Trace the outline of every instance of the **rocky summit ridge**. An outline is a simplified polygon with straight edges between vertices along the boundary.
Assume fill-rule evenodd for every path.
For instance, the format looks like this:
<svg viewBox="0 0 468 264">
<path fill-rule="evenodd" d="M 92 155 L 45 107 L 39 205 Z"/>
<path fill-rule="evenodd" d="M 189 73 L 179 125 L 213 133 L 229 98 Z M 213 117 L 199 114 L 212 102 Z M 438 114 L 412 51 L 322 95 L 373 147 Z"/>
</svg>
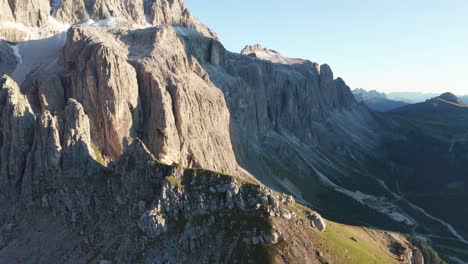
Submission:
<svg viewBox="0 0 468 264">
<path fill-rule="evenodd" d="M 310 206 L 314 200 L 304 195 L 306 186 L 285 179 L 291 168 L 301 177 L 312 172 L 318 173 L 324 163 L 332 164 L 327 157 L 351 157 L 358 161 L 371 154 L 378 147 L 381 136 L 374 131 L 381 125 L 367 108 L 357 103 L 343 79 L 335 77 L 330 67 L 305 60 L 288 58 L 258 45 L 247 47 L 240 54 L 227 51 L 213 32 L 192 16 L 181 0 L 116 1 L 112 0 L 23 0 L 0 0 L 0 72 L 0 209 L 6 213 L 0 217 L 0 260 L 7 262 L 36 263 L 181 263 L 231 262 L 244 263 L 251 261 L 316 263 L 323 262 L 347 263 L 351 258 L 356 263 L 366 258 L 388 262 L 423 263 L 429 253 L 405 236 L 395 233 L 338 224 L 324 219 L 318 212 L 302 205 Z M 356 196 L 321 174 L 328 187 L 357 200 Z M 385 207 L 381 214 L 385 217 L 404 215 L 399 208 Z"/>
<path fill-rule="evenodd" d="M 464 102 L 455 95 L 449 92 L 445 93 L 444 93 L 437 97 L 432 99 L 433 100 L 443 100 L 448 102 L 451 103 L 458 105 L 464 105 Z"/>
<path fill-rule="evenodd" d="M 19 1 L 5 0 L 0 0 L 0 7 L 2 11 L 0 15 L 0 38 L 15 42 L 33 37 L 42 31 L 42 35 L 51 35 L 59 30 L 57 27 L 61 24 L 68 26 L 74 24 L 113 19 L 117 19 L 129 22 L 130 24 L 143 26 L 152 25 L 177 25 L 192 28 L 209 37 L 217 38 L 215 33 L 198 21 L 188 10 L 182 0 L 149 0 L 141 1 L 91 0 L 23 0 Z M 35 34 L 30 31 L 39 31 Z"/>
</svg>

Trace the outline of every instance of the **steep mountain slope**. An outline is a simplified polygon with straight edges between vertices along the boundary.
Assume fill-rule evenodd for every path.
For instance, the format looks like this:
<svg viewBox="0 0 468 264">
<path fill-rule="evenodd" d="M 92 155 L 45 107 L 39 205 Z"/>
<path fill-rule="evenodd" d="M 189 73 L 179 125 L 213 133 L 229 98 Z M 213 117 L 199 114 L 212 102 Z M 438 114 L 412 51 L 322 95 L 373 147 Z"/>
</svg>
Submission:
<svg viewBox="0 0 468 264">
<path fill-rule="evenodd" d="M 446 93 L 439 96 L 426 101 L 426 102 L 411 105 L 394 110 L 389 113 L 400 116 L 403 118 L 413 120 L 415 121 L 414 125 L 418 125 L 423 127 L 427 130 L 431 130 L 432 135 L 448 141 L 457 140 L 457 138 L 463 138 L 468 130 L 467 119 L 468 121 L 468 105 L 464 104 L 458 97 L 450 93 Z"/>
<path fill-rule="evenodd" d="M 402 102 L 388 99 L 386 94 L 378 92 L 374 90 L 370 91 L 366 91 L 363 89 L 354 89 L 353 94 L 357 101 L 365 104 L 371 109 L 378 112 L 385 112 L 407 105 L 407 103 Z"/>
<path fill-rule="evenodd" d="M 2 167 L 3 181 L 1 202 L 2 210 L 9 213 L 1 217 L 0 259 L 5 262 L 16 261 L 23 263 L 65 263 L 110 261 L 120 262 L 143 262 L 150 263 L 156 259 L 160 261 L 197 263 L 205 261 L 223 262 L 233 260 L 244 262 L 248 260 L 292 262 L 302 261 L 311 262 L 315 260 L 359 263 L 363 260 L 373 259 L 384 262 L 406 262 L 421 263 L 422 253 L 401 235 L 366 229 L 348 227 L 326 221 L 316 213 L 295 203 L 291 196 L 277 194 L 262 186 L 251 184 L 234 177 L 198 169 L 185 169 L 179 165 L 166 165 L 156 160 L 140 140 L 127 139 L 124 155 L 107 167 L 98 163 L 97 155 L 91 143 L 90 121 L 81 105 L 71 98 L 60 116 L 55 116 L 46 110 L 36 120 L 25 97 L 11 79 L 5 76 L 2 80 L 2 138 L 9 137 L 12 143 L 8 146 L 2 139 L 2 150 L 24 150 L 13 155 L 1 155 L 12 158 L 15 167 Z M 8 148 L 12 144 L 21 148 Z M 24 165 L 25 175 L 20 176 Z M 16 202 L 14 206 L 5 199 Z"/>
<path fill-rule="evenodd" d="M 80 1 L 40 2 L 46 7 L 30 10 L 35 2 L 21 1 L 24 10 L 32 15 L 27 20 L 13 4 L 0 2 L 13 14 L 2 19 L 1 32 L 9 42 L 0 47 L 2 54 L 9 54 L 1 64 L 12 77 L 2 76 L 0 102 L 1 204 L 10 214 L 2 218 L 0 259 L 38 262 L 53 262 L 68 256 L 63 262 L 96 262 L 107 259 L 117 262 L 150 262 L 156 259 L 173 262 L 240 260 L 259 258 L 284 262 L 310 261 L 358 263 L 374 258 L 375 262 L 399 262 L 422 263 L 421 249 L 425 259 L 437 259 L 417 243 L 395 233 L 346 226 L 323 220 L 316 211 L 347 224 L 371 226 L 405 232 L 454 236 L 445 225 L 423 214 L 388 188 L 373 164 L 386 158 L 379 150 L 383 145 L 387 125 L 365 107 L 358 104 L 342 78 L 335 79 L 329 66 L 286 57 L 258 45 L 246 47 L 241 54 L 227 52 L 212 32 L 193 18 L 180 1 L 147 1 L 142 5 L 128 1 Z M 315 211 L 297 205 L 292 197 L 279 194 L 261 185 L 259 181 L 271 188 L 292 194 L 303 204 L 313 207 Z M 54 214 L 62 217 L 54 222 L 59 232 L 44 227 Z M 41 241 L 52 241 L 57 248 L 42 248 Z M 48 249 L 49 260 L 41 254 Z M 77 23 L 69 27 L 59 23 Z"/>
<path fill-rule="evenodd" d="M 464 104 L 454 94 L 446 93 L 422 103 L 406 106 L 389 112 L 386 117 L 396 123 L 402 137 L 386 141 L 386 148 L 389 153 L 389 158 L 398 172 L 394 180 L 405 197 L 425 209 L 428 213 L 449 223 L 465 237 L 468 232 L 468 227 L 465 220 L 468 216 L 468 212 L 462 204 L 468 197 L 468 193 L 465 187 L 468 182 L 468 169 L 466 165 L 468 161 L 468 107 Z M 447 239 L 444 248 L 452 248 L 454 243 Z M 466 258 L 468 252 L 461 250 Z M 467 248 L 464 244 L 460 248 Z"/>
</svg>

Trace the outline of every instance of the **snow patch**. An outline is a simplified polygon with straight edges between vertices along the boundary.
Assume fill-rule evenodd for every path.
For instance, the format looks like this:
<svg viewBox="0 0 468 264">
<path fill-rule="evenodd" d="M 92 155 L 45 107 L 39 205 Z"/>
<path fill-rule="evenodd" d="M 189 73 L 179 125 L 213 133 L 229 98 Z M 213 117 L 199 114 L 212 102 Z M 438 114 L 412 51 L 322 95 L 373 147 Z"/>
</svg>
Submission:
<svg viewBox="0 0 468 264">
<path fill-rule="evenodd" d="M 4 29 L 13 30 L 24 33 L 25 37 L 20 41 L 34 40 L 47 38 L 58 34 L 67 31 L 70 27 L 70 25 L 61 23 L 52 17 L 48 17 L 48 23 L 42 27 L 28 27 L 21 23 L 13 22 L 0 22 L 0 29 Z"/>
<path fill-rule="evenodd" d="M 70 25 L 69 24 L 65 24 L 57 20 L 53 17 L 50 16 L 48 19 L 48 24 L 46 27 L 50 29 L 56 30 L 60 32 L 62 32 L 67 31 L 70 27 Z"/>
<path fill-rule="evenodd" d="M 174 27 L 175 30 L 179 35 L 184 36 L 189 36 L 192 31 L 190 29 L 182 27 Z"/>
<path fill-rule="evenodd" d="M 304 63 L 305 61 L 301 59 L 284 57 L 280 53 L 272 51 L 267 50 L 263 50 L 259 51 L 253 52 L 258 59 L 270 61 L 274 63 L 283 64 L 297 64 Z"/>
<path fill-rule="evenodd" d="M 20 53 L 23 63 L 18 65 L 11 76 L 20 86 L 26 78 L 28 74 L 40 68 L 48 67 L 57 62 L 62 48 L 64 47 L 66 39 L 66 32 L 47 38 L 42 39 L 25 41 L 18 44 L 16 47 Z"/>
<path fill-rule="evenodd" d="M 78 25 L 86 26 L 97 27 L 103 27 L 116 28 L 120 26 L 122 22 L 125 22 L 123 20 L 116 18 L 109 18 L 107 19 L 96 21 L 92 19 L 90 19 Z"/>
<path fill-rule="evenodd" d="M 10 45 L 10 46 L 18 60 L 18 64 L 22 64 L 23 61 L 22 58 L 19 48 L 19 46 L 17 45 Z"/>
</svg>

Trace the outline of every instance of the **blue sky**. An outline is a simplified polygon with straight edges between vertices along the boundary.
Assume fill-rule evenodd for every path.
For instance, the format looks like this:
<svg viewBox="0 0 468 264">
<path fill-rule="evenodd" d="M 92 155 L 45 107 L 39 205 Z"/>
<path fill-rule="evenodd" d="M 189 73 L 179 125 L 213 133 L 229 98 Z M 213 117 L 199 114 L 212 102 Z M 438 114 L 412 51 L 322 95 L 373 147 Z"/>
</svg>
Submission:
<svg viewBox="0 0 468 264">
<path fill-rule="evenodd" d="M 246 44 L 259 43 L 268 48 L 274 49 L 286 56 L 305 58 L 315 62 L 329 64 L 334 71 L 335 75 L 344 78 L 351 88 L 360 87 L 388 92 L 392 91 L 451 92 L 459 94 L 468 94 L 468 1 L 462 0 L 278 0 L 184 0 L 194 15 L 216 32 L 227 49 L 238 53 Z"/>
</svg>

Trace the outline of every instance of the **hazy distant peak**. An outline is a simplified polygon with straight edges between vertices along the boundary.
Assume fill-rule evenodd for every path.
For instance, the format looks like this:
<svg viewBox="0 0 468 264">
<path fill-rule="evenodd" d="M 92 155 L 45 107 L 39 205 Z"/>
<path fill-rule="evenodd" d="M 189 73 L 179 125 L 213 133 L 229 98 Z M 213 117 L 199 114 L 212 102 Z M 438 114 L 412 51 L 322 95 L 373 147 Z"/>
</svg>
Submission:
<svg viewBox="0 0 468 264">
<path fill-rule="evenodd" d="M 461 105 L 464 104 L 457 96 L 449 92 L 446 92 L 437 97 L 431 100 L 443 100 L 452 103 Z"/>
</svg>

